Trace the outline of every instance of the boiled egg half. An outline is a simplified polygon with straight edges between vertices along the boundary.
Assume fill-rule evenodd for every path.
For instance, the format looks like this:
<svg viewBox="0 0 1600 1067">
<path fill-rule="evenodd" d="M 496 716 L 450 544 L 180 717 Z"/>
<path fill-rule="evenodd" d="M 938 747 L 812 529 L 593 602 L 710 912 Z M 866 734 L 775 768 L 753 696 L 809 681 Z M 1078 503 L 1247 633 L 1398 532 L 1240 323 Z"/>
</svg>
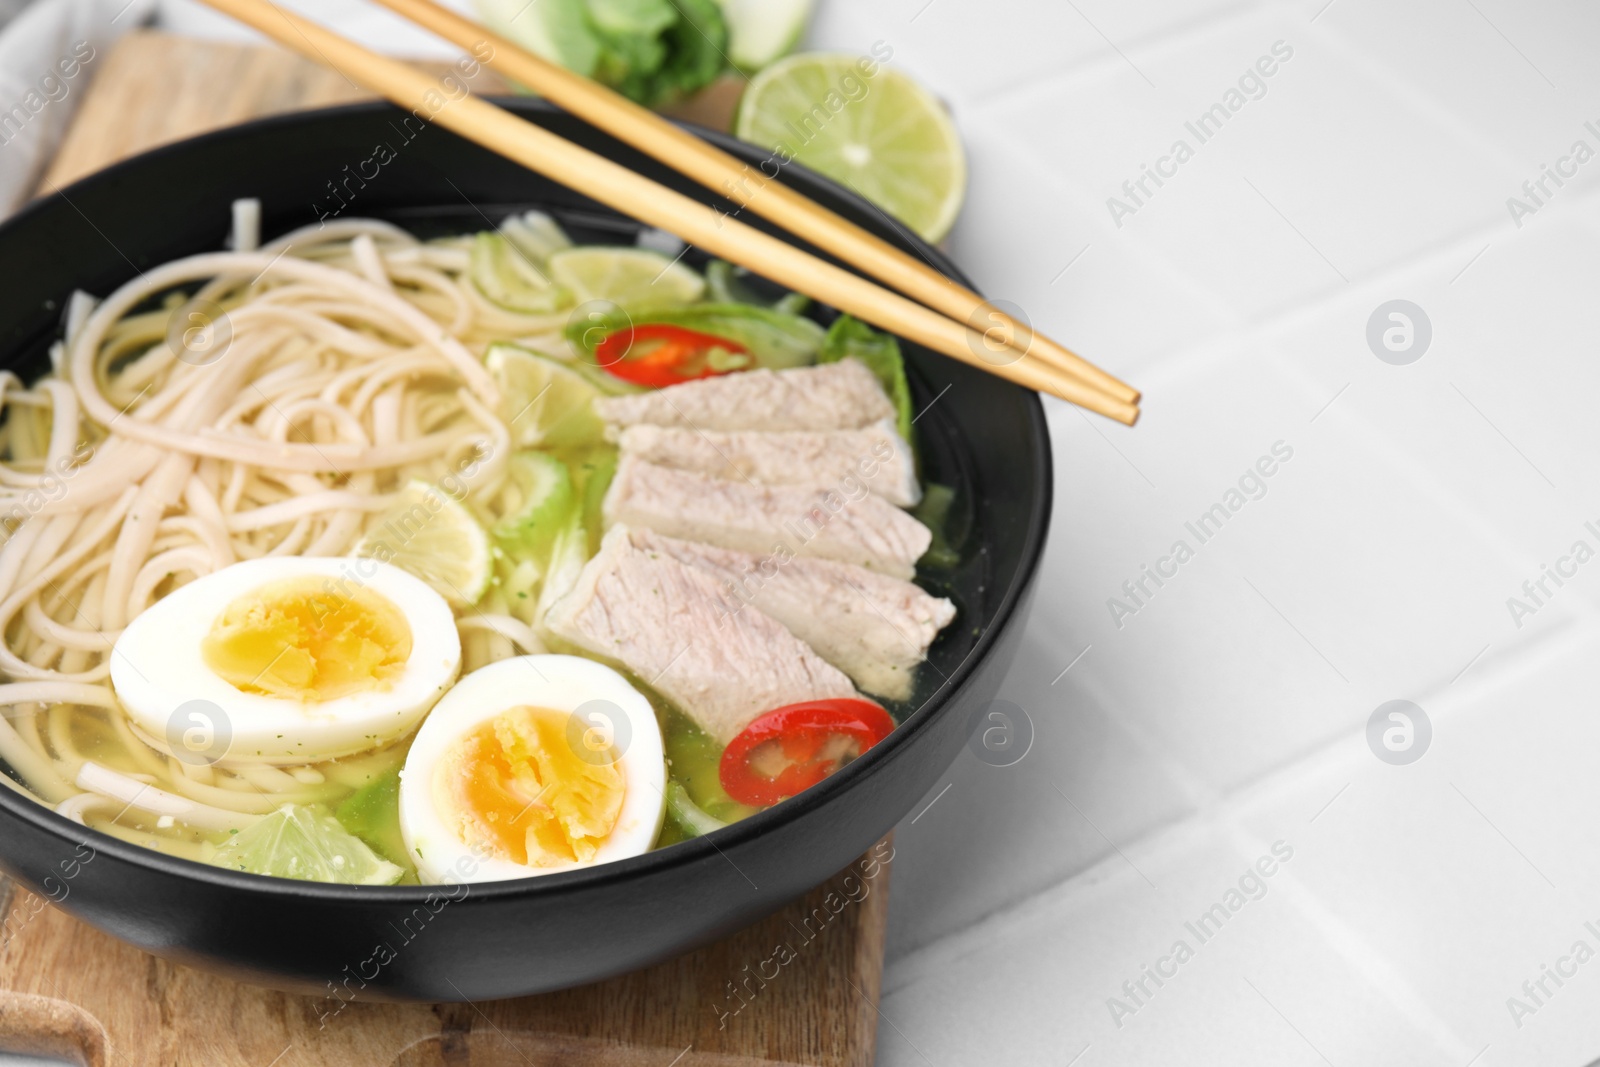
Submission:
<svg viewBox="0 0 1600 1067">
<path fill-rule="evenodd" d="M 651 850 L 664 821 L 666 776 L 662 735 L 651 704 L 621 674 L 599 663 L 567 655 L 529 655 L 499 661 L 464 676 L 433 709 L 414 740 L 402 773 L 399 799 L 401 828 L 410 856 L 425 883 L 453 883 L 512 879 L 603 863 Z"/>
<path fill-rule="evenodd" d="M 114 691 L 138 731 L 182 760 L 198 749 L 217 761 L 290 765 L 313 763 L 373 749 L 406 736 L 447 690 L 460 670 L 460 641 L 449 604 L 427 584 L 399 568 L 370 559 L 283 557 L 239 562 L 178 588 L 137 616 L 115 643 L 110 668 Z M 189 746 L 191 717 L 207 729 Z"/>
</svg>

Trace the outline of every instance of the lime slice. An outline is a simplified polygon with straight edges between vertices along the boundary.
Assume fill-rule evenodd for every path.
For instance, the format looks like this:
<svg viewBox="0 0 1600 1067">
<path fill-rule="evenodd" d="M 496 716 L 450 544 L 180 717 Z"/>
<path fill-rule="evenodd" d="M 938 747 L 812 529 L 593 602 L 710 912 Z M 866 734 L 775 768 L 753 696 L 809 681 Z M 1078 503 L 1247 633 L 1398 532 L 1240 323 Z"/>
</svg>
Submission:
<svg viewBox="0 0 1600 1067">
<path fill-rule="evenodd" d="M 907 75 L 882 66 L 868 79 L 854 56 L 806 53 L 785 58 L 753 77 L 741 99 L 733 130 L 739 138 L 777 152 L 787 153 L 804 165 L 838 181 L 898 217 L 928 241 L 935 242 L 947 235 L 959 212 L 967 187 L 967 160 L 954 124 L 941 103 Z M 841 86 L 866 86 L 858 99 L 847 99 Z"/>
<path fill-rule="evenodd" d="M 706 282 L 696 271 L 655 252 L 635 247 L 601 246 L 580 246 L 554 253 L 549 259 L 548 270 L 553 282 L 571 292 L 579 304 L 597 300 L 609 301 L 625 308 L 672 306 L 694 303 L 703 297 Z"/>
<path fill-rule="evenodd" d="M 289 804 L 268 815 L 219 846 L 210 862 L 216 866 L 264 875 L 310 881 L 355 885 L 393 885 L 404 873 L 400 867 L 379 857 L 370 847 L 344 829 L 337 819 L 320 809 Z"/>
<path fill-rule="evenodd" d="M 792 51 L 803 34 L 813 6 L 813 0 L 719 0 L 729 31 L 728 57 L 734 65 L 744 72 L 753 73 Z"/>
<path fill-rule="evenodd" d="M 390 563 L 425 581 L 457 608 L 473 605 L 482 597 L 492 577 L 493 562 L 489 536 L 460 500 L 428 482 L 413 479 L 402 489 L 395 504 L 375 521 L 351 554 Z"/>
<path fill-rule="evenodd" d="M 493 344 L 486 355 L 486 366 L 501 391 L 503 411 L 515 448 L 554 448 L 584 445 L 601 440 L 604 425 L 594 411 L 593 400 L 601 390 L 572 366 L 511 344 Z"/>
<path fill-rule="evenodd" d="M 484 232 L 476 235 L 471 254 L 469 272 L 473 284 L 489 301 L 510 311 L 533 315 L 551 314 L 570 304 L 570 296 L 554 285 L 522 248 L 504 234 Z"/>
</svg>

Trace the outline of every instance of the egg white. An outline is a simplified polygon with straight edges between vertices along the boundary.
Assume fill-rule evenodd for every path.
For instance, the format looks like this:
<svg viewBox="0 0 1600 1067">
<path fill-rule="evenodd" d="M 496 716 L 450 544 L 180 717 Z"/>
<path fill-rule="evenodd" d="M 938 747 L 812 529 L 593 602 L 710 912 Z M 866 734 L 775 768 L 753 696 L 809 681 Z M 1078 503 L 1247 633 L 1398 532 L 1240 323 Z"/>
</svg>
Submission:
<svg viewBox="0 0 1600 1067">
<path fill-rule="evenodd" d="M 493 881 L 527 877 L 622 859 L 651 850 L 664 821 L 666 774 L 663 739 L 651 704 L 621 674 L 602 664 L 568 655 L 530 655 L 501 660 L 464 676 L 432 710 L 413 742 L 401 778 L 399 802 L 401 830 L 411 859 L 425 882 L 446 883 Z M 487 721 L 521 705 L 569 713 L 594 700 L 608 701 L 625 715 L 630 735 L 615 765 L 624 777 L 625 793 L 617 824 L 588 863 L 549 868 L 526 866 L 479 853 L 460 839 L 436 805 L 433 786 L 439 765 L 453 743 Z"/>
<path fill-rule="evenodd" d="M 305 764 L 370 750 L 406 736 L 445 692 L 460 671 L 460 641 L 452 611 L 446 601 L 427 584 L 395 566 L 368 559 L 303 557 L 280 557 L 240 562 L 195 580 L 159 600 L 135 618 L 115 643 L 110 663 L 112 688 L 138 731 L 154 746 L 168 748 L 168 729 L 175 712 L 189 701 L 205 700 L 220 708 L 225 719 L 218 727 L 232 737 L 220 758 L 229 762 L 286 765 Z M 411 629 L 412 651 L 400 673 L 385 686 L 327 701 L 304 701 L 242 691 L 213 672 L 203 658 L 202 643 L 220 614 L 236 599 L 269 584 L 300 578 L 328 579 L 338 591 L 363 588 L 394 603 Z"/>
</svg>

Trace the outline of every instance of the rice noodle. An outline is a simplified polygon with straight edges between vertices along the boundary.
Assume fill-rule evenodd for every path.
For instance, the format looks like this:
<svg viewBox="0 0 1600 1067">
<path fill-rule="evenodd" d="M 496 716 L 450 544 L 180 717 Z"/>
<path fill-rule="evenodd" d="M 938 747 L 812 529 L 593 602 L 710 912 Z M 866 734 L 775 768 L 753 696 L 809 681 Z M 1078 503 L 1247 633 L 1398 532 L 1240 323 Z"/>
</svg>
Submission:
<svg viewBox="0 0 1600 1067">
<path fill-rule="evenodd" d="M 249 816 L 192 801 L 92 762 L 85 762 L 79 770 L 75 783 L 82 789 L 121 801 L 128 807 L 135 807 L 158 816 L 170 816 L 198 828 L 224 831 L 241 829 L 256 821 Z"/>
<path fill-rule="evenodd" d="M 258 207 L 236 210 L 231 251 L 192 256 L 154 268 L 101 299 L 75 292 L 68 304 L 65 336 L 52 352 L 52 374 L 27 387 L 11 372 L 0 372 L 0 761 L 23 781 L 0 774 L 0 783 L 41 800 L 77 822 L 180 855 L 203 858 L 205 835 L 237 830 L 286 803 L 327 803 L 396 766 L 399 748 L 308 766 L 182 763 L 128 721 L 107 682 L 113 645 L 129 621 L 173 588 L 240 560 L 293 554 L 344 555 L 411 479 L 460 478 L 478 507 L 498 498 L 513 445 L 496 388 L 480 357 L 491 340 L 557 332 L 562 315 L 525 316 L 491 304 L 463 278 L 471 263 L 466 243 L 424 244 L 389 223 L 349 218 L 296 231 L 257 247 Z M 545 649 L 536 632 L 497 601 L 458 619 L 469 663 Z M 216 352 L 192 353 L 166 339 L 204 308 Z"/>
</svg>

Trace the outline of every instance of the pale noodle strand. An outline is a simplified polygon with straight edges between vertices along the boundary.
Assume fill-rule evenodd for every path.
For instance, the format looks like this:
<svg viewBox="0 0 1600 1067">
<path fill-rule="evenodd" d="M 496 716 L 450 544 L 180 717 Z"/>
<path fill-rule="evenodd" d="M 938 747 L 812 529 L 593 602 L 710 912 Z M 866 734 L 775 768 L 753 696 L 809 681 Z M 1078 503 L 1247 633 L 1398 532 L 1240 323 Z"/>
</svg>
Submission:
<svg viewBox="0 0 1600 1067">
<path fill-rule="evenodd" d="M 350 249 L 356 266 L 360 274 L 375 286 L 392 292 L 394 288 L 390 281 L 386 266 L 371 235 L 365 233 L 358 236 L 351 242 Z"/>
<path fill-rule="evenodd" d="M 491 522 L 514 446 L 495 383 L 480 358 L 493 340 L 560 331 L 565 315 L 522 315 L 494 305 L 463 277 L 471 265 L 468 241 L 427 246 L 390 224 L 350 218 L 288 234 L 253 253 L 213 253 L 176 261 L 143 274 L 98 303 L 75 296 L 66 339 L 51 353 L 55 374 L 29 387 L 0 371 L 0 662 L 0 757 L 27 785 L 1 779 L 87 826 L 193 858 L 207 858 L 203 843 L 290 804 L 332 803 L 397 766 L 404 745 L 313 765 L 189 764 L 168 754 L 163 738 L 146 736 L 125 716 L 107 681 L 113 645 L 128 622 L 172 589 L 244 558 L 346 554 L 411 479 L 465 482 L 470 506 Z M 544 647 L 536 632 L 492 594 L 479 611 L 459 620 L 468 667 Z M 196 360 L 166 340 L 174 317 L 204 300 L 222 307 L 227 344 L 213 360 Z"/>
<path fill-rule="evenodd" d="M 507 614 L 472 614 L 458 620 L 457 627 L 462 634 L 485 632 L 493 633 L 518 646 L 527 654 L 542 654 L 548 651 L 545 645 L 531 626 Z"/>
<path fill-rule="evenodd" d="M 118 526 L 140 489 L 131 485 L 94 528 L 94 532 L 80 540 L 79 544 L 63 552 L 46 568 L 21 584 L 0 604 L 0 633 L 5 633 L 25 602 L 91 552 Z M 38 670 L 18 657 L 7 644 L 0 642 L 0 668 L 16 679 L 50 679 L 56 672 Z M 78 681 L 96 681 L 106 676 L 109 667 L 103 663 L 92 670 L 61 676 L 61 680 Z"/>
<path fill-rule="evenodd" d="M 106 299 L 90 317 L 71 352 L 69 362 L 73 384 L 88 415 L 107 426 L 119 413 L 103 398 L 94 372 L 97 346 L 110 324 L 149 295 L 201 278 L 222 275 L 274 274 L 298 279 L 346 292 L 386 309 L 409 328 L 419 340 L 437 347 L 479 397 L 494 405 L 498 400 L 496 387 L 477 359 L 429 318 L 401 298 L 344 271 L 286 256 L 270 256 L 264 252 L 253 254 L 212 253 L 181 259 L 143 274 Z M 145 437 L 151 443 L 165 443 L 158 437 Z"/>
</svg>

